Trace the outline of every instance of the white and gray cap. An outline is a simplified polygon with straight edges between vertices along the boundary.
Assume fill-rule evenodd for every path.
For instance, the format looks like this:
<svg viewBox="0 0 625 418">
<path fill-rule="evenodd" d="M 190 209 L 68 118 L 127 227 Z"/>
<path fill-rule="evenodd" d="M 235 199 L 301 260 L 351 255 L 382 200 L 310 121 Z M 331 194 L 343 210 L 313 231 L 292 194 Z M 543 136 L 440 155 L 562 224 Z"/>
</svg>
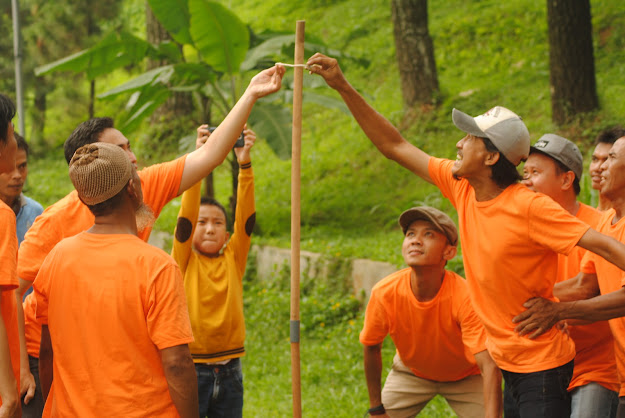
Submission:
<svg viewBox="0 0 625 418">
<path fill-rule="evenodd" d="M 563 137 L 553 134 L 544 134 L 531 148 L 532 152 L 537 151 L 543 153 L 552 158 L 560 162 L 575 174 L 578 180 L 580 180 L 583 172 L 583 157 L 578 147 L 571 141 Z"/>
<path fill-rule="evenodd" d="M 516 114 L 508 109 L 501 106 L 496 106 L 485 113 L 476 117 L 471 116 L 454 108 L 452 112 L 452 119 L 456 127 L 465 132 L 475 136 L 489 139 L 506 158 L 516 166 L 522 161 L 526 160 L 529 154 L 530 148 L 530 138 L 528 130 L 521 118 Z"/>
</svg>

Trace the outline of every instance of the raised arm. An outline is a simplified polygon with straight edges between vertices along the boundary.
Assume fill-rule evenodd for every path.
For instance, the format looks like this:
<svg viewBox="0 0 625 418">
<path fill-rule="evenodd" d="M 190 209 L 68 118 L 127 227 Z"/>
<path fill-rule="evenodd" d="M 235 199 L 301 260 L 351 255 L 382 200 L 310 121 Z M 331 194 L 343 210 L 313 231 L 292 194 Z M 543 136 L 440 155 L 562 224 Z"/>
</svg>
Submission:
<svg viewBox="0 0 625 418">
<path fill-rule="evenodd" d="M 251 236 L 255 223 L 256 218 L 254 186 L 254 178 L 250 152 L 255 143 L 256 135 L 251 129 L 244 129 L 244 136 L 245 142 L 243 147 L 239 147 L 234 149 L 239 165 L 239 170 L 237 192 L 237 202 L 233 230 L 233 234 L 227 246 L 233 250 L 237 266 L 241 279 L 245 271 L 247 259 L 251 243 Z"/>
<path fill-rule="evenodd" d="M 432 184 L 428 170 L 429 155 L 407 141 L 391 123 L 368 104 L 364 99 L 350 84 L 344 76 L 336 59 L 331 58 L 317 52 L 307 62 L 311 73 L 318 74 L 324 78 L 328 85 L 339 93 L 363 131 L 380 152 L 388 158 L 393 160 Z"/>
<path fill-rule="evenodd" d="M 178 193 L 180 194 L 205 177 L 224 161 L 240 134 L 257 99 L 272 93 L 280 89 L 282 77 L 285 71 L 283 66 L 275 66 L 257 74 L 250 82 L 245 92 L 223 121 L 211 135 L 211 140 L 206 142 L 202 147 L 190 153 L 186 158 L 185 165 Z"/>
</svg>

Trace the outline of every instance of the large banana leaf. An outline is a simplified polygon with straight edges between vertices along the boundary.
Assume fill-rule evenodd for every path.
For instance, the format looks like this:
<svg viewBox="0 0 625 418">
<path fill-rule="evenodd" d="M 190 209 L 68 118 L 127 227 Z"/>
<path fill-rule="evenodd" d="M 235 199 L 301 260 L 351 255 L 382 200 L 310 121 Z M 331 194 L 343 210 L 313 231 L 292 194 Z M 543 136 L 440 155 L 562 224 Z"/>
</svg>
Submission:
<svg viewBox="0 0 625 418">
<path fill-rule="evenodd" d="M 203 84 L 216 80 L 216 74 L 203 63 L 181 63 L 173 65 L 167 65 L 150 70 L 130 80 L 99 95 L 98 98 L 111 98 L 120 94 L 131 93 L 149 86 L 155 86 L 158 90 L 164 86 L 174 91 L 193 91 L 198 90 Z"/>
<path fill-rule="evenodd" d="M 151 9 L 159 21 L 172 37 L 176 41 L 181 44 L 188 44 L 192 43 L 191 36 L 189 30 L 189 9 L 187 0 L 148 0 Z"/>
<path fill-rule="evenodd" d="M 268 144 L 277 156 L 283 160 L 287 160 L 291 158 L 292 127 L 292 119 L 290 109 L 283 105 L 278 105 L 261 101 L 259 101 L 255 104 L 248 120 L 250 124 L 258 134 L 266 139 Z"/>
<path fill-rule="evenodd" d="M 152 44 L 133 35 L 125 32 L 116 32 L 108 35 L 92 47 L 56 61 L 36 68 L 34 73 L 38 76 L 57 71 L 64 71 L 85 72 L 88 79 L 92 80 L 101 75 L 109 73 L 115 69 L 139 62 L 148 56 L 158 58 L 161 53 Z"/>
<path fill-rule="evenodd" d="M 145 88 L 134 93 L 128 103 L 127 110 L 118 121 L 120 130 L 127 133 L 131 132 L 137 129 L 140 123 L 144 118 L 149 116 L 171 96 L 171 91 L 164 86 L 160 88 Z"/>
<path fill-rule="evenodd" d="M 217 71 L 226 73 L 231 75 L 239 73 L 239 69 L 249 47 L 249 33 L 245 24 L 233 13 L 219 3 L 203 0 L 189 0 L 190 24 L 190 33 L 196 48 L 200 53 L 203 60 Z"/>
</svg>

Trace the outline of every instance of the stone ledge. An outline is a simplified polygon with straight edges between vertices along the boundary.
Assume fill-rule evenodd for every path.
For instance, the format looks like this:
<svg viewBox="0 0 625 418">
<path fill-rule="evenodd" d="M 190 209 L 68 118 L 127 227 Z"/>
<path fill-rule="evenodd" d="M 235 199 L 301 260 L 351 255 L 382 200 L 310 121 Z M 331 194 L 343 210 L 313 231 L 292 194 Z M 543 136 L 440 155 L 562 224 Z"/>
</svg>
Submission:
<svg viewBox="0 0 625 418">
<path fill-rule="evenodd" d="M 373 286 L 379 281 L 399 269 L 391 263 L 375 261 L 367 259 L 351 259 L 347 260 L 350 264 L 346 269 L 344 280 L 350 280 L 354 295 L 360 297 L 364 295 L 364 299 L 368 300 Z M 290 266 L 291 260 L 291 249 L 268 246 L 252 245 L 251 251 L 255 256 L 257 273 L 260 278 L 270 278 L 278 276 L 285 266 Z M 300 251 L 300 275 L 310 277 L 327 277 L 330 266 L 333 262 L 345 260 L 307 251 Z M 169 252 L 170 250 L 172 235 L 161 231 L 153 231 L 148 242 Z"/>
</svg>

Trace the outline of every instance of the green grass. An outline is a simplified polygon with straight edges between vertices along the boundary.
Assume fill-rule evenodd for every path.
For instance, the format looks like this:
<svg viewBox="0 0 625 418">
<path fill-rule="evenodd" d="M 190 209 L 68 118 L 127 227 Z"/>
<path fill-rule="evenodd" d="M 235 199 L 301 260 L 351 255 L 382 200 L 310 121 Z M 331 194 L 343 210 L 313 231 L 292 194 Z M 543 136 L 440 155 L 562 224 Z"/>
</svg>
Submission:
<svg viewBox="0 0 625 418">
<path fill-rule="evenodd" d="M 362 347 L 357 338 L 363 325 L 364 314 L 361 304 L 344 289 L 340 290 L 342 284 L 326 279 L 304 277 L 302 281 L 300 312 L 301 324 L 300 359 L 302 411 L 304 416 L 315 417 L 327 416 L 338 417 L 360 417 L 369 407 L 363 364 Z M 289 315 L 290 299 L 288 270 L 271 278 L 258 279 L 251 268 L 246 274 L 244 296 L 247 333 L 246 342 L 246 355 L 243 359 L 243 367 L 245 391 L 244 417 L 282 417 L 291 415 L 292 407 L 291 372 L 291 346 L 289 338 Z M 451 417 L 456 416 L 442 398 L 437 397 L 425 408 L 419 417 Z M 389 372 L 395 350 L 391 340 L 387 338 L 383 344 L 384 380 Z"/>
</svg>

